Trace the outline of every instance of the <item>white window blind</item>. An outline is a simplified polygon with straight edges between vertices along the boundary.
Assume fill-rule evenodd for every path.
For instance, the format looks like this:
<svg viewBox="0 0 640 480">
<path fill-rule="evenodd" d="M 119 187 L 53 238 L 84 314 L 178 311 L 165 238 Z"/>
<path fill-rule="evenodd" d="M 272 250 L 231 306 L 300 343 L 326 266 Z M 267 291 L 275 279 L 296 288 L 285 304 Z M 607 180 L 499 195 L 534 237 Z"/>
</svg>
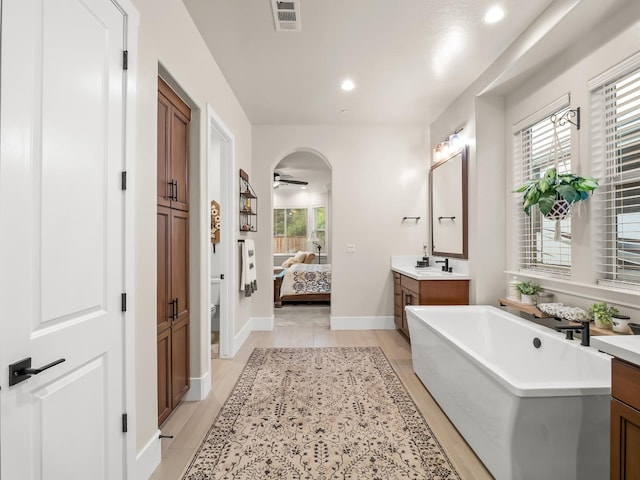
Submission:
<svg viewBox="0 0 640 480">
<path fill-rule="evenodd" d="M 541 273 L 564 277 L 570 275 L 571 263 L 571 223 L 570 218 L 560 221 L 560 240 L 555 240 L 556 221 L 547 219 L 540 213 L 537 206 L 532 208 L 528 217 L 522 208 L 522 194 L 514 195 L 517 204 L 514 210 L 516 215 L 515 222 L 517 226 L 520 270 L 534 270 Z M 555 134 L 558 140 L 554 148 L 554 125 L 548 117 L 522 128 L 514 134 L 514 188 L 518 188 L 528 180 L 541 178 L 549 168 L 557 166 L 558 173 L 568 173 L 571 169 L 571 124 L 556 125 Z M 560 117 L 569 109 L 565 107 L 555 112 L 556 117 Z"/>
<path fill-rule="evenodd" d="M 600 186 L 594 193 L 593 237 L 596 249 L 596 268 L 600 283 L 632 288 L 640 287 L 640 68 L 636 67 L 634 71 L 605 82 L 592 92 L 591 102 L 592 116 L 592 172 L 599 180 Z"/>
</svg>

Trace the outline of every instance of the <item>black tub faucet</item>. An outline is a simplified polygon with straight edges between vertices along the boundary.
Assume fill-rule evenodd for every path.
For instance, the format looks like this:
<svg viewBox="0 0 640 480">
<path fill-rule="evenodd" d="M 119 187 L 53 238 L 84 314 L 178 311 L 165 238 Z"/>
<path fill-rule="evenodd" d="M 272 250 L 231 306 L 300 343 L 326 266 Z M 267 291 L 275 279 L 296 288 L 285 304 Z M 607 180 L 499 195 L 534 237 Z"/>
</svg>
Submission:
<svg viewBox="0 0 640 480">
<path fill-rule="evenodd" d="M 444 265 L 442 267 L 442 271 L 449 272 L 449 260 L 450 259 L 446 258 L 442 261 L 436 261 L 433 263 L 444 263 Z"/>
<path fill-rule="evenodd" d="M 566 331 L 566 339 L 573 340 L 573 332 L 581 332 L 581 345 L 586 346 L 590 346 L 590 321 L 584 321 L 579 325 L 572 325 L 558 326 L 554 327 L 555 330 L 560 331 Z"/>
</svg>

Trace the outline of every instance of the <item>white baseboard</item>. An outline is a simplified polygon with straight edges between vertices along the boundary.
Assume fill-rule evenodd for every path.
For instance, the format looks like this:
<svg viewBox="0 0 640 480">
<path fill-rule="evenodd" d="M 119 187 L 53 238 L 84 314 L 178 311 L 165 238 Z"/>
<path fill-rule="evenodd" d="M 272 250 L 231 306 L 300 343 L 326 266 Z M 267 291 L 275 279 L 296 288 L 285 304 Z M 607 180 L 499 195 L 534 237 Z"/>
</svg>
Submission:
<svg viewBox="0 0 640 480">
<path fill-rule="evenodd" d="M 211 390 L 211 379 L 210 372 L 208 371 L 201 377 L 190 377 L 190 387 L 183 399 L 185 401 L 200 401 L 205 399 Z"/>
<path fill-rule="evenodd" d="M 395 328 L 394 316 L 366 317 L 342 317 L 330 316 L 330 328 L 333 330 L 390 330 Z"/>
<path fill-rule="evenodd" d="M 161 461 L 161 442 L 159 436 L 161 431 L 157 430 L 136 457 L 136 466 L 134 480 L 148 480 L 159 465 Z"/>
<path fill-rule="evenodd" d="M 252 331 L 252 322 L 250 318 L 240 331 L 236 335 L 233 341 L 232 358 L 235 357 L 238 352 L 242 346 L 246 341 Z"/>
</svg>

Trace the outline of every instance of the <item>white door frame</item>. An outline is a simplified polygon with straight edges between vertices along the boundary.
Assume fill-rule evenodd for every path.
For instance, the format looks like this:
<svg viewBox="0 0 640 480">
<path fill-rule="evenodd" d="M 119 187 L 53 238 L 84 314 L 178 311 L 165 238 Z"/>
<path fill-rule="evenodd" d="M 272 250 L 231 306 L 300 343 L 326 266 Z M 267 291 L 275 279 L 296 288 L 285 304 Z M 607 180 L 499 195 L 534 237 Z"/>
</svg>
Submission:
<svg viewBox="0 0 640 480">
<path fill-rule="evenodd" d="M 221 197 L 220 207 L 221 223 L 221 233 L 220 254 L 222 258 L 221 273 L 225 276 L 220 285 L 220 358 L 233 358 L 234 352 L 236 297 L 234 293 L 238 288 L 233 287 L 238 285 L 235 267 L 238 263 L 238 250 L 234 232 L 238 229 L 238 222 L 239 200 L 234 194 L 237 178 L 235 164 L 235 137 L 211 106 L 206 104 L 207 152 L 205 160 L 204 177 L 208 179 L 211 166 L 212 158 L 216 153 L 211 150 L 212 132 L 216 133 L 221 139 L 219 153 L 220 157 Z M 207 286 L 209 282 L 211 268 L 210 253 L 209 254 Z M 205 207 L 207 225 L 209 223 L 210 209 Z M 209 245 L 210 241 L 210 234 L 205 240 Z"/>
<path fill-rule="evenodd" d="M 139 474 L 140 470 L 137 459 L 136 373 L 136 327 L 135 316 L 136 302 L 135 287 L 136 283 L 135 214 L 135 199 L 137 132 L 137 74 L 138 52 L 138 31 L 141 16 L 131 0 L 111 0 L 123 13 L 125 24 L 125 48 L 128 53 L 128 67 L 125 73 L 124 93 L 125 97 L 124 162 L 127 175 L 127 188 L 124 202 L 125 230 L 124 259 L 124 287 L 127 294 L 127 307 L 125 312 L 123 374 L 125 411 L 127 414 L 128 432 L 124 435 L 125 463 L 124 467 L 124 479 L 144 478 Z"/>
</svg>

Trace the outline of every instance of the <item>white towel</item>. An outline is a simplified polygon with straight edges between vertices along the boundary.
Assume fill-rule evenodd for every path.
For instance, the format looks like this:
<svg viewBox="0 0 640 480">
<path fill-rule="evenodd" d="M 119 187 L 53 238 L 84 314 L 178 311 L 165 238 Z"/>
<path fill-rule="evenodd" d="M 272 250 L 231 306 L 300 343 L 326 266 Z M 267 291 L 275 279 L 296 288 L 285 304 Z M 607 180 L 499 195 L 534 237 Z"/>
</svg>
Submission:
<svg viewBox="0 0 640 480">
<path fill-rule="evenodd" d="M 249 239 L 245 239 L 242 245 L 241 262 L 242 260 L 241 271 L 241 277 L 240 290 L 244 292 L 246 298 L 247 297 L 251 296 L 257 289 L 256 261 L 254 240 Z"/>
</svg>

